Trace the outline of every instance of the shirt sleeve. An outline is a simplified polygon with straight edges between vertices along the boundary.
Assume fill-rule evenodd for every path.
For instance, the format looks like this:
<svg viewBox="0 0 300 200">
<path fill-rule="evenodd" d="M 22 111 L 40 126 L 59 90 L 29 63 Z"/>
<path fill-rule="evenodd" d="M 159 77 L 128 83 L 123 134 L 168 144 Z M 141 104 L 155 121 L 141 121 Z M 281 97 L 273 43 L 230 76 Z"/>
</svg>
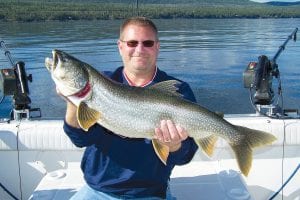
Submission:
<svg viewBox="0 0 300 200">
<path fill-rule="evenodd" d="M 167 162 L 167 164 L 180 165 L 186 164 L 187 163 L 191 161 L 196 152 L 198 148 L 198 147 L 193 138 L 190 137 L 183 141 L 180 149 L 174 152 L 170 152 Z"/>
<path fill-rule="evenodd" d="M 84 130 L 76 128 L 69 126 L 65 121 L 64 126 L 64 130 L 74 144 L 78 147 L 88 147 L 92 146 L 92 148 L 97 147 L 95 148 L 99 150 L 110 159 L 118 162 L 118 165 L 131 169 L 146 169 L 152 165 L 156 166 L 157 163 L 162 164 L 156 154 L 153 148 L 151 141 L 147 139 L 141 138 L 124 138 L 121 136 L 113 133 L 108 130 L 97 124 L 93 126 L 86 132 Z"/>
<path fill-rule="evenodd" d="M 101 141 L 103 141 L 103 135 L 106 130 L 103 127 L 99 126 L 92 126 L 88 131 L 84 131 L 84 130 L 79 128 L 75 128 L 69 125 L 68 124 L 65 120 L 64 122 L 63 129 L 75 146 L 80 147 L 84 147 L 99 143 Z"/>
</svg>

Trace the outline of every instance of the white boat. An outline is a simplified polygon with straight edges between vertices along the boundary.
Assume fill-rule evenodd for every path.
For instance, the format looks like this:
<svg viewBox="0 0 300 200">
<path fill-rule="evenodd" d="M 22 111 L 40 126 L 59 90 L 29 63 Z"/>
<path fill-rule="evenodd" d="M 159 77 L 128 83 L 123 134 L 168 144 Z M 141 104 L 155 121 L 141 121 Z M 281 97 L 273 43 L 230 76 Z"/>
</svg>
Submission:
<svg viewBox="0 0 300 200">
<path fill-rule="evenodd" d="M 278 191 L 278 195 L 273 199 L 300 200 L 300 172 L 299 168 L 300 162 L 300 119 L 275 119 L 249 114 L 247 115 L 226 115 L 225 119 L 232 123 L 262 130 L 272 133 L 277 137 L 277 141 L 271 145 L 254 150 L 252 169 L 247 177 L 243 176 L 240 172 L 233 154 L 226 142 L 220 139 L 217 144 L 214 154 L 211 158 L 206 157 L 200 150 L 191 162 L 187 165 L 175 167 L 170 182 L 172 195 L 179 200 L 214 199 L 255 199 L 262 200 L 269 199 Z M 14 121 L 0 124 L 0 177 L 1 183 L 7 191 L 0 187 L 0 199 L 6 200 L 13 199 L 12 195 L 19 199 L 67 199 L 79 189 L 84 183 L 80 166 L 80 162 L 83 150 L 74 146 L 62 130 L 63 119 L 25 120 L 19 121 Z M 281 191 L 280 189 L 289 178 L 290 180 Z"/>
</svg>

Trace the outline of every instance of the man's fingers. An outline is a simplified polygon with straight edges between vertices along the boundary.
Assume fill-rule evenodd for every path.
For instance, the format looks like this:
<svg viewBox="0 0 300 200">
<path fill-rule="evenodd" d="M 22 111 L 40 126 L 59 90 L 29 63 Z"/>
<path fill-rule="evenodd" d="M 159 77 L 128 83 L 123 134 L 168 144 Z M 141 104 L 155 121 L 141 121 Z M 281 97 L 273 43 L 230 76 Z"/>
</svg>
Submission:
<svg viewBox="0 0 300 200">
<path fill-rule="evenodd" d="M 181 125 L 176 125 L 176 128 L 178 132 L 179 137 L 180 135 L 181 140 L 183 140 L 187 139 L 188 135 L 185 129 L 180 126 Z"/>
<path fill-rule="evenodd" d="M 167 122 L 166 120 L 162 120 L 161 123 L 161 128 L 163 136 L 164 143 L 165 142 L 170 142 L 171 140 L 171 138 Z"/>
<path fill-rule="evenodd" d="M 158 139 L 159 141 L 163 141 L 163 134 L 160 128 L 155 128 L 155 139 Z"/>
<path fill-rule="evenodd" d="M 173 122 L 171 120 L 167 120 L 167 125 L 169 132 L 171 140 L 178 140 L 180 139 L 179 136 L 177 129 Z"/>
<path fill-rule="evenodd" d="M 188 135 L 185 129 L 180 126 L 181 125 L 176 125 L 170 120 L 161 120 L 160 127 L 155 128 L 155 138 L 162 142 L 167 143 L 177 143 L 187 139 Z"/>
</svg>

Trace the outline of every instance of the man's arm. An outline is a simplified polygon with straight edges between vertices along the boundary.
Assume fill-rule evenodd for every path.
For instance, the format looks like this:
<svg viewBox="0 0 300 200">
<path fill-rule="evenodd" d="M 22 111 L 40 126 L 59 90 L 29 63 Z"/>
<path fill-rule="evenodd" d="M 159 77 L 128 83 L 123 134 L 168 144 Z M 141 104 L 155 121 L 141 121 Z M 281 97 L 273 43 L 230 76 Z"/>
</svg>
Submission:
<svg viewBox="0 0 300 200">
<path fill-rule="evenodd" d="M 57 90 L 57 94 L 62 97 L 62 99 L 66 101 L 66 111 L 64 124 L 63 128 L 68 137 L 69 137 L 75 146 L 80 147 L 84 147 L 89 146 L 93 144 L 97 144 L 97 141 L 100 141 L 102 138 L 102 133 L 106 131 L 105 129 L 99 126 L 98 128 L 93 127 L 87 132 L 80 128 L 77 117 L 77 106 L 72 103 L 68 98 L 62 95 L 58 89 Z M 97 131 L 94 130 L 97 129 Z"/>
<path fill-rule="evenodd" d="M 77 115 L 76 117 L 77 108 L 74 104 L 69 101 L 67 101 L 67 106 L 65 118 L 65 122 L 69 125 L 74 128 L 80 128 L 79 123 L 78 125 Z"/>
</svg>

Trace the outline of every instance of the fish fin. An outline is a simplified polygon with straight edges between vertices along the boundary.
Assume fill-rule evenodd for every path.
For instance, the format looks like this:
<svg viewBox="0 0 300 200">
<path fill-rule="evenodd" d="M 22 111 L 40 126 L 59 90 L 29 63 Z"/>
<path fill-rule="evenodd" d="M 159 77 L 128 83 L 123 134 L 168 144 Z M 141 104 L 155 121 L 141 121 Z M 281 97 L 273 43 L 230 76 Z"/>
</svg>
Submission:
<svg viewBox="0 0 300 200">
<path fill-rule="evenodd" d="M 81 128 L 86 131 L 100 119 L 100 112 L 97 111 L 93 109 L 88 107 L 88 106 L 85 102 L 81 102 L 78 107 L 77 112 L 77 116 L 78 122 Z"/>
<path fill-rule="evenodd" d="M 224 113 L 219 111 L 215 111 L 215 114 L 222 118 L 224 118 Z"/>
<path fill-rule="evenodd" d="M 149 87 L 152 88 L 156 89 L 165 93 L 167 93 L 174 96 L 174 95 L 180 97 L 182 97 L 182 94 L 178 92 L 178 85 L 182 84 L 181 83 L 180 81 L 174 80 L 166 80 L 168 81 L 163 81 L 155 84 Z"/>
<path fill-rule="evenodd" d="M 247 176 L 250 170 L 252 163 L 252 149 L 256 147 L 265 145 L 270 144 L 277 139 L 276 138 L 276 137 L 266 132 L 252 129 L 245 127 L 239 126 L 235 126 L 238 131 L 244 136 L 242 140 L 237 144 L 231 143 L 230 145 L 234 152 L 240 169 L 242 173 L 246 176 Z"/>
<path fill-rule="evenodd" d="M 161 161 L 166 165 L 168 156 L 169 156 L 169 147 L 165 145 L 160 144 L 157 139 L 153 139 L 152 142 L 153 147 L 155 152 Z"/>
<path fill-rule="evenodd" d="M 238 165 L 242 173 L 246 176 L 248 176 L 252 163 L 252 148 L 248 144 L 244 144 L 242 145 L 230 145 L 234 152 L 238 163 Z"/>
<path fill-rule="evenodd" d="M 218 138 L 216 135 L 210 135 L 210 136 L 196 140 L 196 142 L 203 150 L 208 156 L 212 156 L 214 149 L 215 144 Z"/>
</svg>

